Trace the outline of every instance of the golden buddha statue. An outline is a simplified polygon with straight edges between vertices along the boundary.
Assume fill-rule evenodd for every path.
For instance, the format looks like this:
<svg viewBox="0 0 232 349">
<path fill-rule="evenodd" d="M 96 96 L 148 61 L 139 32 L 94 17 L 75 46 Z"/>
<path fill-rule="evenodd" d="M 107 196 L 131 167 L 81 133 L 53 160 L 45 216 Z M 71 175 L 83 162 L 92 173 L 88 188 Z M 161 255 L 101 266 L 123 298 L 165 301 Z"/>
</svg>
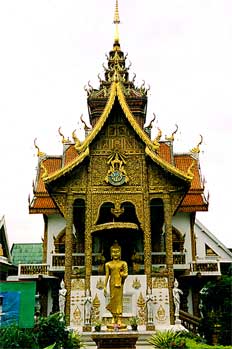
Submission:
<svg viewBox="0 0 232 349">
<path fill-rule="evenodd" d="M 110 311 L 113 317 L 111 326 L 117 326 L 123 328 L 124 326 L 121 321 L 123 306 L 123 288 L 124 282 L 128 274 L 128 267 L 126 262 L 121 260 L 121 249 L 116 240 L 110 249 L 111 255 L 112 260 L 106 263 L 105 266 L 106 274 L 104 286 L 104 295 L 107 296 L 107 284 L 110 276 L 110 300 L 106 308 L 106 309 Z"/>
</svg>

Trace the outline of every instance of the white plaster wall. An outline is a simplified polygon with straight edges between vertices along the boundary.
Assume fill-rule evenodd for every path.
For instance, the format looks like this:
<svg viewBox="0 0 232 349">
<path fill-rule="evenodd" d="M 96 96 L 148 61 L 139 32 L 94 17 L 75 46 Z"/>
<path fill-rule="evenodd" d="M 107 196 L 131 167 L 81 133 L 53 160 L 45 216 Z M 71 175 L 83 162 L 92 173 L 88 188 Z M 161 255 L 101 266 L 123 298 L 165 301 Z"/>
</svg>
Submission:
<svg viewBox="0 0 232 349">
<path fill-rule="evenodd" d="M 178 213 L 174 216 L 173 217 L 172 224 L 176 229 L 180 231 L 182 235 L 185 235 L 184 250 L 186 250 L 186 264 L 190 263 L 192 260 L 192 255 L 191 250 L 192 252 L 191 243 L 191 233 L 190 218 L 190 214 L 188 213 Z"/>
<path fill-rule="evenodd" d="M 54 241 L 53 236 L 55 236 L 56 237 L 62 229 L 66 226 L 66 222 L 64 218 L 58 215 L 49 215 L 48 218 L 48 236 L 47 255 L 47 262 L 51 267 L 52 263 L 52 251 L 54 252 L 55 247 L 54 246 Z"/>
<path fill-rule="evenodd" d="M 212 259 L 228 262 L 232 262 L 232 256 L 230 252 L 226 250 L 225 246 L 205 228 L 198 225 L 195 225 L 196 242 L 197 252 L 198 259 L 204 259 L 209 260 L 207 259 L 214 260 Z M 206 243 L 210 248 L 214 249 L 212 250 L 219 256 L 206 256 L 206 252 L 205 247 Z"/>
<path fill-rule="evenodd" d="M 127 296 L 130 301 L 127 306 L 128 312 L 124 310 L 123 315 L 125 317 L 138 316 L 137 310 L 138 312 L 137 305 L 137 301 L 141 293 L 143 298 L 146 299 L 146 292 L 147 284 L 145 275 L 128 275 L 125 281 L 123 291 L 123 296 Z M 109 300 L 104 296 L 103 289 L 97 287 L 97 283 L 100 281 L 104 282 L 105 276 L 91 276 L 91 293 L 93 298 L 97 296 L 100 301 L 100 317 L 111 317 L 110 312 L 106 310 L 106 306 Z M 140 285 L 137 289 L 134 286 L 134 281 L 138 281 Z M 110 294 L 109 289 L 109 282 L 107 286 L 107 291 L 108 295 Z"/>
</svg>

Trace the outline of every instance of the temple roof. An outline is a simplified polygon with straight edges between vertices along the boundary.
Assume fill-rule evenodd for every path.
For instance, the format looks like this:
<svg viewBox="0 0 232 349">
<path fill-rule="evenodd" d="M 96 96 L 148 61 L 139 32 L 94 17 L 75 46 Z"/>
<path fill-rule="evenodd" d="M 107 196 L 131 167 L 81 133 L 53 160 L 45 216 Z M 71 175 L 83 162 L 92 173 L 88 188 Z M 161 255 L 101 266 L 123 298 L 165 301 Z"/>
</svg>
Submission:
<svg viewBox="0 0 232 349">
<path fill-rule="evenodd" d="M 113 46 L 108 55 L 106 55 L 107 61 L 107 67 L 103 63 L 104 73 L 104 78 L 101 78 L 99 74 L 98 76 L 100 84 L 98 88 L 93 88 L 88 82 L 88 87 L 84 87 L 87 93 L 87 100 L 89 112 L 89 117 L 92 127 L 94 127 L 98 119 L 101 115 L 112 92 L 112 83 L 118 81 L 123 87 L 124 95 L 128 105 L 135 118 L 142 128 L 144 125 L 146 116 L 147 100 L 147 91 L 150 89 L 145 87 L 145 83 L 144 81 L 140 87 L 135 85 L 135 74 L 131 80 L 129 73 L 131 63 L 126 64 L 127 54 L 125 56 L 120 46 L 118 24 L 120 23 L 118 5 L 118 1 L 116 0 L 114 19 L 115 29 L 115 34 Z"/>
<path fill-rule="evenodd" d="M 21 263 L 22 264 L 41 264 L 42 262 L 42 243 L 14 243 L 12 246 L 11 251 L 12 259 L 14 264 L 17 265 Z"/>
<path fill-rule="evenodd" d="M 75 145 L 77 153 L 73 160 L 69 162 L 65 162 L 66 165 L 56 170 L 51 173 L 44 173 L 43 179 L 46 184 L 49 183 L 67 173 L 75 167 L 79 165 L 89 154 L 89 147 L 101 130 L 109 116 L 115 102 L 116 98 L 117 98 L 125 116 L 134 130 L 142 141 L 144 142 L 146 148 L 145 151 L 148 156 L 157 164 L 167 171 L 187 182 L 190 182 L 192 178 L 192 175 L 188 173 L 188 168 L 185 172 L 180 168 L 174 166 L 169 162 L 164 159 L 157 154 L 157 149 L 159 148 L 159 144 L 151 141 L 151 140 L 141 127 L 138 124 L 128 106 L 125 98 L 123 86 L 118 80 L 112 82 L 111 87 L 111 92 L 106 105 L 102 114 L 98 120 L 95 126 L 88 136 L 81 145 Z M 44 161 L 42 165 L 46 168 L 46 161 Z"/>
<path fill-rule="evenodd" d="M 144 127 L 146 115 L 147 95 L 147 90 L 144 83 L 139 88 L 134 85 L 135 75 L 133 79 L 129 79 L 129 66 L 126 66 L 126 57 L 120 47 L 119 39 L 118 24 L 120 24 L 118 6 L 118 1 L 116 0 L 115 12 L 114 16 L 115 32 L 113 47 L 107 58 L 108 64 L 106 68 L 104 65 L 104 79 L 99 78 L 100 84 L 98 89 L 94 89 L 89 83 L 87 89 L 86 87 L 89 116 L 92 129 L 88 129 L 88 134 L 82 144 L 73 132 L 73 142 L 67 141 L 63 138 L 62 144 L 65 144 L 63 155 L 59 157 L 50 157 L 38 151 L 39 163 L 36 185 L 34 189 L 34 197 L 29 206 L 30 213 L 39 213 L 43 212 L 50 213 L 58 211 L 53 201 L 47 192 L 48 186 L 58 179 L 67 174 L 80 165 L 89 155 L 89 148 L 91 144 L 95 139 L 104 126 L 110 115 L 112 109 L 116 103 L 119 103 L 125 117 L 137 135 L 144 144 L 145 152 L 148 157 L 157 165 L 187 184 L 190 188 L 180 208 L 190 212 L 198 210 L 207 210 L 208 204 L 203 194 L 204 189 L 202 184 L 198 158 L 194 157 L 193 154 L 185 154 L 179 155 L 173 153 L 173 143 L 174 137 L 164 142 L 160 141 L 161 135 L 152 141 L 148 133 Z"/>
</svg>

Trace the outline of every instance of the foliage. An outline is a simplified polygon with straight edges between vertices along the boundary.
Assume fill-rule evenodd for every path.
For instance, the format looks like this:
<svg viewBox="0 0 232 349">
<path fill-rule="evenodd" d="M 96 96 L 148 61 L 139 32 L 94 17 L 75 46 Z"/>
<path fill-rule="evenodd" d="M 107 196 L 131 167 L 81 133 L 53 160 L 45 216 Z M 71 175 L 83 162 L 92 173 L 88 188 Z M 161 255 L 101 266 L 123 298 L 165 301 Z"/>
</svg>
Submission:
<svg viewBox="0 0 232 349">
<path fill-rule="evenodd" d="M 180 332 L 175 332 L 171 330 L 167 330 L 163 331 L 158 331 L 153 335 L 149 338 L 148 342 L 156 349 L 181 349 L 185 349 L 187 348 L 186 343 L 186 339 L 180 335 L 182 333 Z"/>
<path fill-rule="evenodd" d="M 17 348 L 23 349 L 27 348 L 31 348 L 35 349 L 38 348 L 37 339 L 34 333 L 33 334 L 33 329 L 22 329 L 17 326 L 17 325 L 10 325 L 12 326 L 0 328 L 0 347 L 1 349 L 10 348 L 12 349 Z"/>
<path fill-rule="evenodd" d="M 139 321 L 139 320 L 137 316 L 132 316 L 134 317 L 129 318 L 129 322 L 131 326 L 138 325 Z"/>
<path fill-rule="evenodd" d="M 94 325 L 95 331 L 99 332 L 100 331 L 101 331 L 102 322 L 100 320 L 96 320 L 98 321 L 95 321 Z"/>
<path fill-rule="evenodd" d="M 47 347 L 43 349 L 53 349 L 55 347 L 56 343 L 52 343 L 54 344 L 47 346 L 49 347 Z"/>
<path fill-rule="evenodd" d="M 68 339 L 67 340 L 64 344 L 65 349 L 75 349 L 82 348 L 84 347 L 84 343 L 82 342 L 81 337 L 78 333 L 74 331 L 70 331 L 68 335 Z"/>
<path fill-rule="evenodd" d="M 206 339 L 209 344 L 213 343 L 212 342 L 213 335 L 218 333 L 218 340 L 220 344 L 227 345 L 232 344 L 231 332 L 232 330 L 231 326 L 232 324 L 232 290 L 231 286 L 232 282 L 232 276 L 222 276 L 221 278 L 215 281 L 211 281 L 207 283 L 200 293 L 201 299 L 201 310 L 203 317 L 201 321 L 199 330 L 201 335 Z"/>
<path fill-rule="evenodd" d="M 190 332 L 183 331 L 181 332 L 173 332 L 172 330 L 169 330 L 165 331 L 158 331 L 153 335 L 151 337 L 148 341 L 152 346 L 153 344 L 154 349 L 210 349 L 231 349 L 231 346 L 223 346 L 221 345 L 213 346 L 206 344 L 202 338 L 193 334 Z"/>
<path fill-rule="evenodd" d="M 198 343 L 193 339 L 187 338 L 186 340 L 187 348 L 192 349 L 231 349 L 231 346 L 227 346 L 217 345 L 216 347 L 214 346 L 209 345 L 205 343 Z"/>
<path fill-rule="evenodd" d="M 67 330 L 64 322 L 61 315 L 58 313 L 51 315 L 47 317 L 43 317 L 39 318 L 38 322 L 35 328 L 27 329 L 21 329 L 16 325 L 12 325 L 8 327 L 0 328 L 0 349 L 14 349 L 16 348 L 21 349 L 42 349 L 46 347 L 46 349 L 59 349 L 57 348 L 74 349 L 83 348 L 84 344 L 81 339 L 81 336 L 76 332 Z"/>
<path fill-rule="evenodd" d="M 54 343 L 56 343 L 55 348 L 59 348 L 62 344 L 68 340 L 68 331 L 66 330 L 65 323 L 62 318 L 62 316 L 60 313 L 56 313 L 47 317 L 43 317 L 39 318 L 39 319 L 36 329 L 39 347 L 43 348 L 50 345 Z"/>
</svg>

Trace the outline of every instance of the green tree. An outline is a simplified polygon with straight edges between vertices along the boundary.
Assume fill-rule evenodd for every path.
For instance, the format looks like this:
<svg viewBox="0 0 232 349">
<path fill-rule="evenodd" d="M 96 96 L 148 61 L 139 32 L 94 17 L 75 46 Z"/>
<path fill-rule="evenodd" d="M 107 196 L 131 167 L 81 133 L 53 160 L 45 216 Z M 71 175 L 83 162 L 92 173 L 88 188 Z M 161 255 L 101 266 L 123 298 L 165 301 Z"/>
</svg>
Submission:
<svg viewBox="0 0 232 349">
<path fill-rule="evenodd" d="M 232 276 L 225 275 L 214 281 L 208 282 L 202 290 L 200 295 L 201 299 L 201 308 L 202 318 L 200 326 L 200 333 L 204 336 L 208 343 L 212 343 L 213 336 L 218 333 L 219 343 L 225 345 L 232 345 L 232 340 L 231 336 L 232 326 Z"/>
</svg>

